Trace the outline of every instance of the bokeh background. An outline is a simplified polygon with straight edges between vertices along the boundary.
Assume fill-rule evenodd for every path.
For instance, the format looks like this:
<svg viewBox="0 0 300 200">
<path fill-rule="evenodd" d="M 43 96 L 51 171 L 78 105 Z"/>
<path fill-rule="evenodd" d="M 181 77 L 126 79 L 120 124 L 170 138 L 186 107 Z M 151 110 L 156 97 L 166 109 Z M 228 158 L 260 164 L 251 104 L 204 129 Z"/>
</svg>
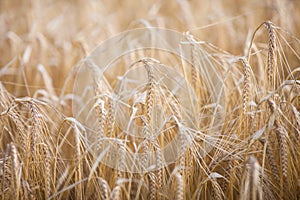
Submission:
<svg viewBox="0 0 300 200">
<path fill-rule="evenodd" d="M 243 0 L 228 0 L 196 1 L 190 0 L 162 1 L 121 1 L 113 0 L 107 1 L 85 0 L 66 0 L 62 1 L 44 0 L 0 0 L 0 66 L 2 67 L 10 63 L 12 70 L 16 70 L 17 63 L 25 57 L 24 69 L 32 78 L 28 79 L 29 85 L 41 86 L 38 80 L 40 75 L 36 70 L 38 64 L 42 64 L 51 76 L 56 78 L 52 81 L 56 90 L 61 88 L 70 69 L 82 58 L 89 53 L 103 41 L 123 31 L 135 28 L 151 26 L 172 29 L 182 32 L 188 31 L 201 40 L 208 41 L 225 50 L 237 55 L 243 53 L 247 41 L 257 26 L 263 22 L 269 20 L 295 35 L 299 36 L 300 2 L 296 0 L 268 0 L 264 1 L 256 0 L 249 1 Z M 19 95 L 25 95 L 22 89 L 14 88 L 14 94 Z M 29 88 L 30 92 L 34 92 L 34 88 Z M 9 78 L 4 80 L 10 81 Z"/>
</svg>

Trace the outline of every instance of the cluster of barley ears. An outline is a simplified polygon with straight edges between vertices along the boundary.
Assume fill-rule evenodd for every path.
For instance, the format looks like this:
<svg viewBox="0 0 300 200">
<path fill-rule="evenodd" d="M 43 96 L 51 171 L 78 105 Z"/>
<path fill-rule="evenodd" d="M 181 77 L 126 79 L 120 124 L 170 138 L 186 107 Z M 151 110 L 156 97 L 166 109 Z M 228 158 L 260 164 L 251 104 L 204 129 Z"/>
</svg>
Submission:
<svg viewBox="0 0 300 200">
<path fill-rule="evenodd" d="M 262 16 L 255 18 L 253 28 L 247 38 L 240 20 L 216 25 L 217 31 L 212 34 L 198 36 L 191 31 L 185 34 L 189 62 L 185 62 L 176 56 L 157 51 L 134 52 L 122 57 L 101 75 L 82 76 L 80 80 L 91 83 L 91 89 L 82 84 L 83 98 L 72 88 L 77 71 L 69 70 L 89 52 L 91 46 L 121 30 L 123 23 L 129 23 L 131 19 L 122 15 L 122 8 L 136 8 L 136 4 L 130 3 L 121 6 L 116 0 L 108 4 L 91 2 L 87 3 L 79 0 L 54 4 L 47 9 L 48 16 L 40 12 L 42 5 L 39 1 L 22 2 L 17 6 L 15 1 L 0 1 L 1 54 L 0 66 L 0 199 L 296 199 L 300 197 L 300 106 L 299 102 L 300 86 L 299 68 L 300 58 L 300 42 L 295 35 L 299 29 L 293 20 L 283 15 L 283 9 L 294 9 L 288 2 L 265 3 L 267 7 L 276 7 L 277 11 L 265 13 L 271 21 Z M 134 21 L 129 27 L 166 26 L 173 12 L 186 17 L 170 22 L 171 26 L 185 31 L 196 25 L 199 16 L 194 16 L 192 4 L 184 0 L 176 3 L 154 3 L 147 15 L 147 20 Z M 78 16 L 71 15 L 65 20 L 78 26 L 79 31 L 75 37 L 68 36 L 77 32 L 66 27 L 56 8 L 73 10 Z M 95 16 L 106 12 L 115 13 L 105 16 L 116 25 L 95 20 Z M 97 64 L 84 59 L 78 64 L 97 69 Z M 234 37 L 236 41 L 223 39 L 226 32 Z M 215 7 L 234 10 L 214 1 Z M 41 20 L 49 21 L 46 28 L 40 25 Z M 143 14 L 142 8 L 135 13 L 142 18 Z M 140 155 L 133 161 L 133 152 Z M 246 15 L 244 22 L 252 23 Z M 167 146 L 176 140 L 176 146 Z M 106 34 L 100 27 L 106 26 Z M 162 16 L 155 21 L 155 15 Z M 34 16 L 43 16 L 39 20 Z M 295 9 L 300 7 L 295 3 Z M 169 158 L 177 157 L 174 161 Z"/>
</svg>

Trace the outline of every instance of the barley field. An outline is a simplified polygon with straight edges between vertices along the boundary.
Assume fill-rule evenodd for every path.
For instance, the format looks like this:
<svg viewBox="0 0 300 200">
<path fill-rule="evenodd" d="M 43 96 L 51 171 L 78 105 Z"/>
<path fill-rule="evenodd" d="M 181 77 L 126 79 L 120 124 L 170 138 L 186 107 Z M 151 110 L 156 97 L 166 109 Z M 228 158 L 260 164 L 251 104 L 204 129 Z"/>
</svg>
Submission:
<svg viewBox="0 0 300 200">
<path fill-rule="evenodd" d="M 161 0 L 122 1 L 118 0 L 66 0 L 62 1 L 46 0 L 0 0 L 0 199 L 9 199 L 187 199 L 236 199 L 247 200 L 300 199 L 300 0 L 225 0 L 198 1 L 192 0 L 165 1 Z M 146 44 L 158 47 L 136 49 Z M 164 51 L 160 47 L 182 54 Z"/>
</svg>

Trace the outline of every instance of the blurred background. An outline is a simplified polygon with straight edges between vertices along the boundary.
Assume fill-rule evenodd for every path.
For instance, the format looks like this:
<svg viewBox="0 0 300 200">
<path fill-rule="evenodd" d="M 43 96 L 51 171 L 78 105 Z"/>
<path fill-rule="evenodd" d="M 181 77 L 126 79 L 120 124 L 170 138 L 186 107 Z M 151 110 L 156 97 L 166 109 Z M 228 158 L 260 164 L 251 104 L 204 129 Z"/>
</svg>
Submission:
<svg viewBox="0 0 300 200">
<path fill-rule="evenodd" d="M 69 71 L 79 60 L 89 53 L 103 41 L 122 31 L 135 28 L 152 26 L 172 29 L 182 32 L 190 32 L 200 40 L 205 40 L 235 55 L 243 54 L 246 43 L 257 26 L 268 20 L 299 37 L 300 23 L 300 2 L 295 0 L 268 0 L 264 1 L 258 0 L 226 0 L 196 1 L 192 0 L 160 1 L 149 0 L 135 1 L 107 0 L 103 1 L 89 0 L 66 0 L 62 1 L 46 0 L 0 0 L 0 68 L 6 67 L 10 70 L 2 70 L 0 77 L 2 81 L 12 93 L 18 96 L 23 95 L 32 95 L 35 89 L 44 86 L 38 69 L 46 70 L 50 77 L 54 77 L 53 86 L 55 90 L 59 90 L 62 86 Z M 27 80 L 29 86 L 25 91 L 22 85 Z M 17 78 L 20 85 L 13 84 Z M 27 75 L 28 79 L 23 81 Z M 21 65 L 23 70 L 19 70 Z"/>
</svg>

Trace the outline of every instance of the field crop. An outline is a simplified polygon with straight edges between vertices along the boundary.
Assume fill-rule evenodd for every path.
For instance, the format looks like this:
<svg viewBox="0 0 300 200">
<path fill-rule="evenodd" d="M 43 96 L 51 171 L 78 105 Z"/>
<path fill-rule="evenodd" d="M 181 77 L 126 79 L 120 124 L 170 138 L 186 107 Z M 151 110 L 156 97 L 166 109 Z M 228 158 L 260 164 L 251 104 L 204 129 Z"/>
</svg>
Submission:
<svg viewBox="0 0 300 200">
<path fill-rule="evenodd" d="M 50 0 L 0 0 L 0 199 L 214 199 L 247 199 L 251 200 L 274 199 L 300 199 L 300 6 L 300 2 L 295 0 L 258 1 L 230 0 L 225 1 L 213 0 L 142 1 Z"/>
</svg>

